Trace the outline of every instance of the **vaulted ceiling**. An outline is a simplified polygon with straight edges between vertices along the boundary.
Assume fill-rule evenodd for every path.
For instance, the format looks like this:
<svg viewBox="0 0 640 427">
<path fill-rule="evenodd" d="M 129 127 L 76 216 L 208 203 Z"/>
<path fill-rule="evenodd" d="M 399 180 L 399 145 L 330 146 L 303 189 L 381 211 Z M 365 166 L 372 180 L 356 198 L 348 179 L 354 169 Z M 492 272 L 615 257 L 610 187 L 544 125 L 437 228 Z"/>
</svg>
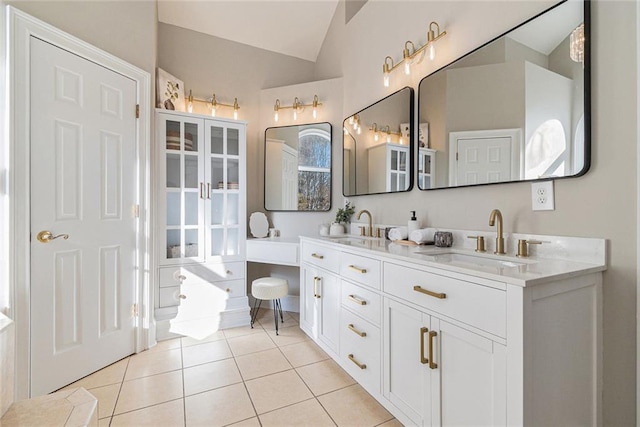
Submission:
<svg viewBox="0 0 640 427">
<path fill-rule="evenodd" d="M 162 0 L 158 0 L 158 22 L 170 24 L 229 40 L 315 62 L 319 53 L 338 4 L 338 0 Z"/>
</svg>

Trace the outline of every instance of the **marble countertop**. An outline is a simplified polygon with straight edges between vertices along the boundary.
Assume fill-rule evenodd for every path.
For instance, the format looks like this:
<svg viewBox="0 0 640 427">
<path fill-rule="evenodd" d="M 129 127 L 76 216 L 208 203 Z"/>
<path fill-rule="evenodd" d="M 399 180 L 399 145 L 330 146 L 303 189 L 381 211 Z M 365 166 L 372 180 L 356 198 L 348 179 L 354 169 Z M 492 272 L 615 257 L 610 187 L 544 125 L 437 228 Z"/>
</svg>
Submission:
<svg viewBox="0 0 640 427">
<path fill-rule="evenodd" d="M 416 265 L 444 270 L 525 287 L 602 271 L 606 270 L 606 241 L 602 239 L 515 234 L 505 235 L 508 254 L 513 251 L 518 239 L 535 239 L 545 242 L 533 249 L 532 256 L 525 258 L 519 258 L 514 255 L 494 255 L 492 246 L 488 243 L 487 252 L 481 253 L 474 252 L 475 243 L 465 237 L 474 231 L 458 230 L 454 232 L 454 246 L 449 248 L 439 248 L 432 245 L 407 246 L 383 239 L 367 238 L 355 236 L 342 236 L 337 238 L 314 236 L 303 236 L 299 238 L 333 245 L 342 250 L 395 260 L 407 262 Z"/>
</svg>

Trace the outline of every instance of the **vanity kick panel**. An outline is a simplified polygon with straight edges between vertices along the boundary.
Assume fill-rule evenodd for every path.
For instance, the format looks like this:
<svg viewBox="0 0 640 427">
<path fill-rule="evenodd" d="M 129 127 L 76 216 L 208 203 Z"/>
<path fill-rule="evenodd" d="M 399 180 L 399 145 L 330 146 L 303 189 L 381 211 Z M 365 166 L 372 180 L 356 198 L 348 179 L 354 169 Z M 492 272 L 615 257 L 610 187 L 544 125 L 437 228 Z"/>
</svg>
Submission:
<svg viewBox="0 0 640 427">
<path fill-rule="evenodd" d="M 384 263 L 384 272 L 383 287 L 385 292 L 406 300 L 432 311 L 445 315 L 506 339 L 506 292 L 478 284 L 431 273 L 390 263 Z M 414 289 L 418 285 L 420 290 L 434 293 L 429 295 Z"/>
</svg>

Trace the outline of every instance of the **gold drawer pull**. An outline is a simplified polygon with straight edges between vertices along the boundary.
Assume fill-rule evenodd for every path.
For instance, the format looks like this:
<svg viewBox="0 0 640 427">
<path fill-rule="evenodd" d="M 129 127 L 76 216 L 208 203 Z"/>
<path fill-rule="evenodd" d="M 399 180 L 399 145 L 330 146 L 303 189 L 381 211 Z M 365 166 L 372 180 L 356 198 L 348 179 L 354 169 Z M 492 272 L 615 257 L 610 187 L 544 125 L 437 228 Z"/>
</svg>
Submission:
<svg viewBox="0 0 640 427">
<path fill-rule="evenodd" d="M 357 267 L 353 265 L 349 265 L 349 268 L 359 273 L 364 274 L 368 271 L 366 269 L 362 269 Z"/>
<path fill-rule="evenodd" d="M 183 300 L 187 298 L 186 295 L 180 294 L 178 296 L 179 299 L 183 299 Z"/>
<path fill-rule="evenodd" d="M 183 275 L 181 275 L 181 274 L 177 276 L 179 282 L 181 283 L 185 280 L 186 280 L 187 277 Z"/>
<path fill-rule="evenodd" d="M 429 329 L 425 327 L 421 327 L 420 330 L 420 363 L 423 364 L 427 364 L 429 363 L 429 359 L 425 358 L 424 355 L 425 333 L 427 333 Z"/>
<path fill-rule="evenodd" d="M 362 370 L 366 369 L 366 364 L 362 364 L 355 360 L 353 353 L 348 355 L 349 360 L 350 360 L 355 364 Z"/>
<path fill-rule="evenodd" d="M 315 253 L 312 253 L 311 256 L 313 257 L 321 260 L 325 258 L 323 257 L 325 256 L 321 255 Z"/>
<path fill-rule="evenodd" d="M 363 306 L 367 304 L 368 303 L 364 300 L 361 300 L 355 297 L 355 295 L 348 295 L 348 298 L 352 301 L 359 305 L 363 305 Z"/>
<path fill-rule="evenodd" d="M 226 274 L 228 275 L 232 275 L 234 273 L 230 270 L 226 270 Z"/>
<path fill-rule="evenodd" d="M 229 293 L 231 292 L 230 288 L 226 288 L 226 292 Z"/>
<path fill-rule="evenodd" d="M 437 332 L 435 331 L 430 331 L 429 334 L 429 365 L 430 369 L 435 369 L 439 366 L 434 362 L 433 353 L 433 338 L 437 336 Z"/>
<path fill-rule="evenodd" d="M 348 327 L 353 332 L 361 337 L 365 337 L 367 336 L 366 332 L 362 332 L 357 330 L 354 326 L 353 324 L 349 324 Z"/>
<path fill-rule="evenodd" d="M 443 293 L 438 293 L 421 288 L 419 285 L 413 286 L 413 290 L 439 299 L 445 299 L 447 294 Z"/>
</svg>

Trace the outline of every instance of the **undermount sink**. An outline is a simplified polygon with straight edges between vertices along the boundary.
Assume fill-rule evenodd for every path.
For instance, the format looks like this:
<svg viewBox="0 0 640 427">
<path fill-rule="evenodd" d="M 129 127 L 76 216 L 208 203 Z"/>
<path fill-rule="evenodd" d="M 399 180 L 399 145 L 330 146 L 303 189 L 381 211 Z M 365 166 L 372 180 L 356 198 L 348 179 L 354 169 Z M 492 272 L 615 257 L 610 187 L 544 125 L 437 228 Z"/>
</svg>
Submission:
<svg viewBox="0 0 640 427">
<path fill-rule="evenodd" d="M 340 243 L 345 244 L 351 245 L 356 244 L 366 245 L 366 244 L 374 239 L 369 237 L 363 236 L 329 236 L 332 242 Z"/>
<path fill-rule="evenodd" d="M 462 254 L 455 252 L 442 252 L 425 251 L 421 252 L 416 252 L 416 254 L 427 256 L 433 261 L 443 263 L 467 266 L 472 265 L 472 266 L 491 267 L 505 268 L 516 267 L 523 265 L 529 264 L 530 262 L 515 261 L 510 259 L 500 259 L 487 256 L 478 256 L 466 254 Z"/>
</svg>

